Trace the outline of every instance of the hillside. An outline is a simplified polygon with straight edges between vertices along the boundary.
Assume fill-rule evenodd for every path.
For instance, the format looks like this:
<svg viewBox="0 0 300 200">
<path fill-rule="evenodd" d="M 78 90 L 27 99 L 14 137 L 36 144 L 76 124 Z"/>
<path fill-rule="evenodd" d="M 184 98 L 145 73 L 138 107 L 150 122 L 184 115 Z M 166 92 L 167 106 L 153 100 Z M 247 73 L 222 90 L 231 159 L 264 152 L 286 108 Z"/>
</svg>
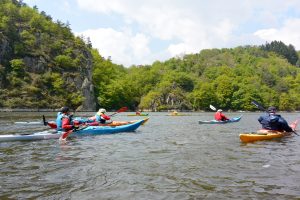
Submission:
<svg viewBox="0 0 300 200">
<path fill-rule="evenodd" d="M 254 99 L 266 106 L 273 105 L 280 109 L 289 111 L 300 110 L 300 67 L 299 54 L 292 45 L 286 45 L 278 40 L 259 46 L 244 46 L 228 49 L 207 49 L 195 54 L 188 54 L 181 57 L 172 58 L 163 62 L 157 61 L 150 65 L 142 65 L 125 68 L 121 65 L 116 65 L 108 58 L 103 58 L 87 39 L 74 36 L 68 24 L 58 21 L 54 22 L 50 16 L 15 0 L 1 0 L 0 5 L 0 108 L 48 108 L 55 109 L 66 106 L 79 110 L 95 110 L 101 106 L 109 110 L 116 110 L 125 106 L 132 110 L 147 110 L 158 111 L 174 109 L 181 110 L 209 110 L 210 104 L 225 110 L 257 110 L 250 102 Z"/>
<path fill-rule="evenodd" d="M 51 16 L 46 15 L 44 12 L 39 13 L 38 8 L 31 8 L 17 1 L 7 0 L 0 1 L 0 107 L 15 108 L 59 108 L 67 104 L 74 109 L 79 108 L 86 110 L 96 110 L 96 103 L 92 81 L 92 73 L 93 59 L 90 51 L 91 45 L 86 43 L 82 38 L 75 37 L 68 25 L 59 21 L 53 22 Z"/>
<path fill-rule="evenodd" d="M 122 94 L 125 98 L 120 101 L 108 102 L 104 102 L 106 107 L 119 104 L 129 106 L 133 109 L 148 109 L 157 111 L 174 109 L 185 110 L 209 110 L 209 104 L 227 110 L 257 110 L 250 102 L 254 99 L 266 106 L 271 105 L 277 106 L 281 110 L 300 110 L 300 70 L 297 66 L 290 64 L 288 60 L 281 55 L 272 51 L 267 51 L 260 47 L 252 46 L 246 46 L 230 49 L 213 49 L 203 50 L 199 53 L 186 55 L 180 58 L 173 58 L 163 62 L 158 61 L 149 66 L 131 67 L 127 75 L 117 80 L 112 84 L 106 86 L 107 90 L 102 94 L 101 98 L 106 99 Z"/>
</svg>

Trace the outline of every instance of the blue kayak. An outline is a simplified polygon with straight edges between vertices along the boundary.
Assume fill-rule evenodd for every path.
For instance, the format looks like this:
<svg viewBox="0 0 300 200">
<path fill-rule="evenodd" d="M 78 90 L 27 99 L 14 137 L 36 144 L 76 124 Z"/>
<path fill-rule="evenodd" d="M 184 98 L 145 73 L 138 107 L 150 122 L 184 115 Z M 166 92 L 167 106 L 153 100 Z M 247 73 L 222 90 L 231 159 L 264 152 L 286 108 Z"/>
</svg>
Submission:
<svg viewBox="0 0 300 200">
<path fill-rule="evenodd" d="M 131 124 L 122 125 L 118 126 L 89 126 L 85 128 L 73 132 L 70 136 L 71 137 L 77 137 L 89 135 L 94 135 L 111 134 L 125 132 L 131 132 L 135 131 L 138 127 L 148 120 L 148 118 L 140 120 L 139 120 Z M 39 140 L 56 139 L 60 138 L 60 136 L 64 133 L 62 132 L 58 132 L 42 131 L 44 132 L 40 132 L 31 134 L 18 134 L 0 135 L 0 142 L 13 141 L 26 141 Z"/>
<path fill-rule="evenodd" d="M 71 137 L 73 136 L 77 136 L 94 135 L 111 134 L 115 133 L 126 132 L 130 132 L 134 131 L 141 125 L 142 125 L 145 120 L 147 120 L 148 119 L 144 119 L 142 120 L 138 120 L 137 122 L 130 124 L 123 125 L 117 126 L 89 126 L 83 129 L 76 131 L 70 135 Z"/>
<path fill-rule="evenodd" d="M 240 117 L 235 117 L 225 121 L 211 120 L 199 120 L 199 124 L 224 124 L 236 122 L 239 122 L 242 117 L 243 116 L 238 116 Z"/>
</svg>

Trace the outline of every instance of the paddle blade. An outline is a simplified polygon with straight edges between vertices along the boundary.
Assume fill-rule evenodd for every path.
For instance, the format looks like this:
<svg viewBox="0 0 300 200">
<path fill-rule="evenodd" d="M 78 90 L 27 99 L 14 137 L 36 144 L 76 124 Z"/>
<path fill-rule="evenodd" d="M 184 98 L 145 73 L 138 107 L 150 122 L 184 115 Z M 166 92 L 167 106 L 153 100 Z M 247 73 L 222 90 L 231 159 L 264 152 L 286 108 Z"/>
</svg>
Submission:
<svg viewBox="0 0 300 200">
<path fill-rule="evenodd" d="M 43 122 L 44 126 L 47 126 L 48 124 L 46 121 L 44 114 L 43 117 Z"/>
<path fill-rule="evenodd" d="M 253 100 L 251 103 L 255 105 L 255 106 L 261 110 L 266 111 L 266 110 L 262 105 L 257 102 L 258 101 Z"/>
<path fill-rule="evenodd" d="M 124 107 L 120 108 L 118 111 L 117 109 L 117 113 L 123 112 L 127 111 L 128 108 L 127 107 Z"/>
<path fill-rule="evenodd" d="M 210 108 L 215 111 L 217 110 L 214 106 L 210 105 Z"/>
</svg>

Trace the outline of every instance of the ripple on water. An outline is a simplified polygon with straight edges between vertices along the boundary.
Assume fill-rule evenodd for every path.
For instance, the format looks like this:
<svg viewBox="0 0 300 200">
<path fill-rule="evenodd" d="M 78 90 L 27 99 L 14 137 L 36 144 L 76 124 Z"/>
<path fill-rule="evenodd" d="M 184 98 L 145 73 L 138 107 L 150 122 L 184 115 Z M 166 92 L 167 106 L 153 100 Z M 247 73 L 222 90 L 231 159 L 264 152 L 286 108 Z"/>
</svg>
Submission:
<svg viewBox="0 0 300 200">
<path fill-rule="evenodd" d="M 238 133 L 258 130 L 257 118 L 260 113 L 245 113 L 240 123 L 221 125 L 198 125 L 198 119 L 211 119 L 214 113 L 195 113 L 187 117 L 175 117 L 165 116 L 166 113 L 150 113 L 150 120 L 136 132 L 93 137 L 71 138 L 66 145 L 61 145 L 56 141 L 52 140 L 29 142 L 22 142 L 0 143 L 0 165 L 1 190 L 0 199 L 129 199 L 295 199 L 299 198 L 300 165 L 299 156 L 300 148 L 299 137 L 291 137 L 273 141 L 264 141 L 246 144 L 239 141 Z M 35 126 L 31 127 L 11 125 L 19 132 L 28 132 L 41 131 L 44 127 Z M 11 127 L 0 129 L 0 134 L 6 134 L 7 129 L 14 132 Z M 116 119 L 125 120 L 126 116 L 118 115 Z M 297 115 L 289 114 L 287 120 L 293 119 Z M 227 113 L 231 116 L 235 116 L 239 113 Z M 31 120 L 37 120 L 41 116 L 35 116 Z M 20 119 L 12 119 L 10 121 L 20 121 Z M 0 117 L 0 124 L 8 122 L 3 122 Z"/>
</svg>

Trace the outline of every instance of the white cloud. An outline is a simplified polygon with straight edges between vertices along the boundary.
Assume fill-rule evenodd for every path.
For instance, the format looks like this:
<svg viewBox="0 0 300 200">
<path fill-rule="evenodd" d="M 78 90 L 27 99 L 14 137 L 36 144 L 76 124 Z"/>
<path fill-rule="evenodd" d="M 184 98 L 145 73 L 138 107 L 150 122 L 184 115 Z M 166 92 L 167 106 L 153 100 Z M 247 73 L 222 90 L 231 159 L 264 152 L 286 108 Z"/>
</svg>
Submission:
<svg viewBox="0 0 300 200">
<path fill-rule="evenodd" d="M 276 28 L 264 29 L 256 31 L 254 34 L 255 35 L 262 39 L 266 41 L 275 41 L 273 40 L 281 41 L 288 45 L 289 44 L 291 44 L 297 48 L 295 49 L 300 49 L 300 19 L 289 19 L 284 22 L 283 26 L 277 29 Z"/>
<path fill-rule="evenodd" d="M 221 0 L 202 1 L 188 0 L 184 1 L 180 0 L 166 0 L 162 1 L 158 0 L 145 1 L 133 0 L 77 0 L 79 7 L 84 10 L 104 14 L 108 16 L 115 15 L 119 16 L 121 27 L 114 27 L 114 30 L 110 29 L 111 34 L 94 34 L 91 40 L 94 46 L 99 48 L 100 52 L 111 55 L 113 61 L 127 65 L 130 63 L 135 64 L 145 64 L 157 59 L 166 59 L 184 53 L 195 53 L 206 48 L 218 48 L 231 47 L 234 45 L 249 45 L 257 43 L 264 40 L 273 38 L 294 44 L 296 47 L 300 48 L 298 35 L 300 35 L 300 30 L 294 27 L 300 27 L 299 25 L 292 27 L 291 24 L 297 21 L 289 22 L 289 12 L 292 8 L 295 13 L 300 5 L 299 1 L 294 0 L 284 1 L 277 0 L 269 1 L 252 0 L 248 1 L 229 0 L 225 1 Z M 155 39 L 169 44 L 158 52 L 152 52 L 150 46 Z M 106 42 L 114 43 L 114 46 L 104 45 Z M 106 29 L 97 29 L 96 32 L 105 32 Z M 130 33 L 123 32 L 124 27 L 130 31 Z M 283 28 L 279 28 L 284 21 L 286 21 Z M 294 33 L 289 32 L 293 29 Z"/>
<path fill-rule="evenodd" d="M 145 57 L 149 56 L 150 52 L 148 45 L 148 39 L 144 34 L 139 34 L 133 35 L 130 31 L 126 30 L 122 32 L 109 28 L 98 28 L 100 29 L 89 30 L 83 31 L 85 32 L 76 33 L 76 35 L 83 35 L 90 38 L 94 47 L 98 49 L 101 55 L 105 57 L 110 57 L 114 62 L 118 64 L 122 64 L 126 66 L 133 64 L 138 64 L 146 62 L 150 64 L 150 60 L 144 60 Z M 134 63 L 138 61 L 140 63 Z"/>
</svg>

